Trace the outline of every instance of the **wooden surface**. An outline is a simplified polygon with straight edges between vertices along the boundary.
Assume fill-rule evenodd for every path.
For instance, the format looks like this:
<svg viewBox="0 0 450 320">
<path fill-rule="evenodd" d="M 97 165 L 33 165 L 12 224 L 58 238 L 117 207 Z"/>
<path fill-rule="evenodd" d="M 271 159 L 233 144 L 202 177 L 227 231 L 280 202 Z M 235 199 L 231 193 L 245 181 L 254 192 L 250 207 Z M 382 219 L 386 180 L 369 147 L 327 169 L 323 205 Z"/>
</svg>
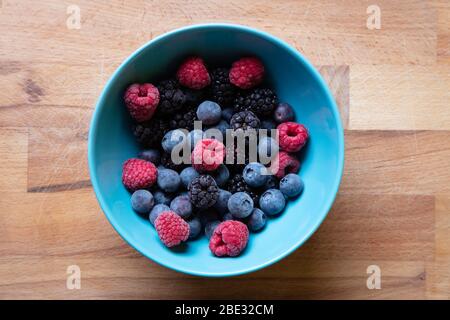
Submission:
<svg viewBox="0 0 450 320">
<path fill-rule="evenodd" d="M 52 1 L 0 0 L 0 298 L 59 298 L 63 299 L 92 298 L 248 298 L 393 299 L 450 298 L 450 1 L 440 1 L 252 1 Z M 340 107 L 346 130 L 346 163 L 341 189 L 329 217 L 307 244 L 279 263 L 258 272 L 229 279 L 207 279 L 183 275 L 156 265 L 133 250 L 117 235 L 100 210 L 89 182 L 86 148 L 88 127 L 94 104 L 107 79 L 124 58 L 148 40 L 171 29 L 189 24 L 214 21 L 241 23 L 265 30 L 289 42 L 315 64 L 331 87 Z M 381 30 L 368 30 L 366 8 L 373 3 L 381 8 Z M 369 290 L 366 286 L 368 265 L 378 265 L 381 269 L 381 290 Z M 81 269 L 81 290 L 66 289 L 68 265 L 78 265 Z M 67 6 L 77 4 L 81 12 L 81 29 L 67 29 Z"/>
</svg>

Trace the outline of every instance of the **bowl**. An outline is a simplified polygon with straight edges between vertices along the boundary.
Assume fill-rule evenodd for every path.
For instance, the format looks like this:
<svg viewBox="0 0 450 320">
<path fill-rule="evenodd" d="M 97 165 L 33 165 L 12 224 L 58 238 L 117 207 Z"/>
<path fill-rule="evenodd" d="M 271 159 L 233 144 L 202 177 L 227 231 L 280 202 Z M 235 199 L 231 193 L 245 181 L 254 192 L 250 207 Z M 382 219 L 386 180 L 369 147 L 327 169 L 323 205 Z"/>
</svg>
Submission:
<svg viewBox="0 0 450 320">
<path fill-rule="evenodd" d="M 336 196 L 343 171 L 344 147 L 343 131 L 338 110 L 329 90 L 318 72 L 300 53 L 280 39 L 261 31 L 240 25 L 220 24 L 206 24 L 186 27 L 167 33 L 150 41 L 130 55 L 111 76 L 103 90 L 95 108 L 90 128 L 88 144 L 88 161 L 93 188 L 102 209 L 109 221 L 122 238 L 143 255 L 168 268 L 193 275 L 219 277 L 243 274 L 263 268 L 283 258 L 298 248 L 315 232 L 326 216 Z M 137 82 L 154 82 L 174 73 L 180 62 L 188 55 L 197 55 L 203 57 L 208 65 L 227 65 L 242 56 L 254 55 L 262 59 L 266 69 L 266 77 L 282 101 L 290 103 L 295 110 L 297 121 L 305 125 L 310 130 L 310 139 L 304 152 L 300 174 L 305 184 L 304 192 L 298 199 L 289 201 L 286 209 L 280 216 L 270 219 L 262 232 L 251 234 L 248 246 L 240 256 L 233 258 L 217 258 L 209 251 L 207 237 L 201 237 L 176 249 L 168 249 L 159 240 L 156 232 L 150 222 L 133 211 L 130 204 L 130 194 L 121 183 L 121 171 L 123 162 L 129 158 L 136 157 L 139 149 L 130 129 L 131 121 L 123 102 L 123 93 L 129 84 Z"/>
</svg>

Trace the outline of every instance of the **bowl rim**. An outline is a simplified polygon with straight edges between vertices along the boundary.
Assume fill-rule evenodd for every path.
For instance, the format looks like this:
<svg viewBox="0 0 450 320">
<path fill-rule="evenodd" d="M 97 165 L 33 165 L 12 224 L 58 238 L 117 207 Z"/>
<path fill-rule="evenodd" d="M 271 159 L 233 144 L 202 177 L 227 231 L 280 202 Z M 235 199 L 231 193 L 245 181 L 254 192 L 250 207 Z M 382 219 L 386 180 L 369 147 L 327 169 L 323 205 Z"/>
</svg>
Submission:
<svg viewBox="0 0 450 320">
<path fill-rule="evenodd" d="M 242 275 L 262 269 L 278 262 L 293 252 L 306 242 L 316 231 L 323 222 L 330 210 L 335 200 L 343 174 L 344 164 L 344 133 L 338 108 L 334 99 L 327 85 L 319 73 L 307 59 L 298 51 L 286 42 L 266 32 L 247 26 L 229 23 L 206 23 L 202 24 L 195 24 L 175 29 L 154 38 L 137 49 L 125 59 L 109 78 L 104 87 L 96 103 L 89 129 L 88 140 L 88 164 L 90 177 L 95 195 L 105 216 L 116 231 L 128 244 L 144 256 L 153 261 L 165 267 L 179 272 L 196 276 L 211 277 L 224 277 Z M 205 272 L 193 270 L 186 266 L 175 266 L 165 261 L 148 255 L 142 250 L 138 244 L 134 244 L 124 236 L 124 232 L 121 226 L 111 215 L 107 209 L 106 202 L 101 194 L 95 168 L 96 159 L 94 151 L 94 141 L 97 134 L 100 110 L 103 105 L 114 79 L 122 72 L 123 68 L 149 46 L 161 41 L 175 34 L 210 28 L 222 28 L 231 31 L 242 31 L 264 39 L 277 45 L 288 52 L 307 68 L 313 77 L 324 91 L 326 100 L 331 107 L 333 115 L 337 119 L 336 123 L 338 138 L 338 163 L 337 167 L 338 171 L 331 191 L 332 195 L 328 200 L 321 213 L 319 212 L 321 217 L 314 226 L 290 247 L 280 254 L 265 262 L 235 271 L 227 272 Z"/>
</svg>

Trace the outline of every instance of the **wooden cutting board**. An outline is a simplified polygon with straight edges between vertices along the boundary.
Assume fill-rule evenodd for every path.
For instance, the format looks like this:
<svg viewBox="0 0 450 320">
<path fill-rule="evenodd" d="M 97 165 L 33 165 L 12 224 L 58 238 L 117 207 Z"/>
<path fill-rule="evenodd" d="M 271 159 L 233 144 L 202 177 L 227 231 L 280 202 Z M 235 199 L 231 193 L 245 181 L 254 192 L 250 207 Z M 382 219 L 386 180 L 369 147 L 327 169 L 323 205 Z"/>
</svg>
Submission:
<svg viewBox="0 0 450 320">
<path fill-rule="evenodd" d="M 77 0 L 74 7 L 63 1 L 0 0 L 0 298 L 56 298 L 60 299 L 97 298 L 187 298 L 392 299 L 450 298 L 450 1 L 375 1 L 381 13 L 381 29 L 369 29 L 367 9 L 372 2 L 352 0 L 333 1 L 94 1 Z M 112 228 L 100 210 L 90 184 L 87 166 L 87 132 L 94 104 L 107 79 L 124 58 L 148 40 L 171 29 L 201 22 L 231 22 L 245 24 L 270 32 L 293 45 L 317 66 L 334 93 L 345 125 L 346 151 L 345 171 L 340 191 L 331 213 L 315 235 L 301 248 L 284 260 L 264 270 L 231 279 L 207 279 L 183 275 L 159 266 L 143 257 L 127 245 Z M 67 285 L 67 267 L 77 264 L 81 271 L 81 289 L 68 290 Z M 367 267 L 377 265 L 381 271 L 381 289 L 367 289 Z M 75 20 L 78 9 L 80 14 L 79 30 Z"/>
</svg>

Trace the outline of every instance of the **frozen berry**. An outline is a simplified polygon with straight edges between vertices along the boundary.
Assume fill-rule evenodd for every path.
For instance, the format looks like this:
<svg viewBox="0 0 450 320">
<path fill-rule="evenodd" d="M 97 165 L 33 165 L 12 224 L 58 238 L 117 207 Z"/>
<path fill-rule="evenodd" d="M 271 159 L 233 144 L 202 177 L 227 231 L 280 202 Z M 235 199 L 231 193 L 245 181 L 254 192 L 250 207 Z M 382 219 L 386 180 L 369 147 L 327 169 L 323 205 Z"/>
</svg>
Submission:
<svg viewBox="0 0 450 320">
<path fill-rule="evenodd" d="M 300 163 L 298 159 L 295 158 L 286 152 L 280 151 L 275 157 L 271 163 L 269 170 L 274 175 L 279 179 L 283 178 L 286 174 L 291 173 L 297 173 L 300 167 Z"/>
<path fill-rule="evenodd" d="M 225 146 L 219 141 L 215 139 L 201 139 L 196 145 L 191 155 L 191 162 L 193 167 L 199 172 L 212 171 L 216 170 L 223 162 L 225 157 Z"/>
<path fill-rule="evenodd" d="M 179 175 L 176 171 L 169 169 L 161 169 L 163 170 L 159 170 L 159 172 L 157 182 L 159 188 L 166 192 L 173 192 L 177 191 L 181 183 L 181 180 Z"/>
<path fill-rule="evenodd" d="M 225 68 L 216 68 L 211 73 L 211 94 L 212 100 L 217 102 L 222 106 L 228 106 L 232 104 L 235 98 L 236 93 L 237 89 L 235 86 L 230 83 L 229 74 L 229 70 Z"/>
<path fill-rule="evenodd" d="M 208 239 L 210 239 L 213 233 L 216 228 L 221 222 L 219 220 L 215 220 L 207 223 L 205 227 L 205 234 Z"/>
<path fill-rule="evenodd" d="M 226 122 L 230 122 L 231 118 L 234 113 L 234 112 L 233 108 L 226 108 L 222 110 L 222 117 Z"/>
<path fill-rule="evenodd" d="M 187 239 L 191 240 L 197 238 L 200 233 L 201 233 L 202 227 L 201 223 L 198 217 L 195 217 L 186 222 L 189 224 L 189 238 Z"/>
<path fill-rule="evenodd" d="M 164 80 L 158 83 L 157 87 L 159 91 L 160 95 L 160 102 L 158 108 L 158 113 L 165 117 L 174 115 L 173 114 L 177 111 L 183 108 L 187 100 L 186 96 L 175 79 L 167 79 L 169 80 Z"/>
<path fill-rule="evenodd" d="M 251 111 L 260 117 L 265 116 L 271 116 L 278 103 L 278 99 L 276 94 L 270 89 L 266 88 L 257 88 L 252 90 L 246 94 L 240 94 L 235 100 L 233 107 L 235 112 L 246 111 Z"/>
<path fill-rule="evenodd" d="M 181 130 L 176 129 L 178 130 L 171 130 L 166 133 L 163 138 L 161 142 L 162 147 L 167 153 L 171 153 L 171 152 L 175 146 L 182 144 L 186 141 L 186 137 L 185 133 Z"/>
<path fill-rule="evenodd" d="M 281 149 L 287 152 L 297 152 L 305 145 L 309 135 L 307 129 L 303 125 L 293 122 L 286 122 L 281 124 L 277 127 L 278 131 L 279 139 L 279 144 Z"/>
<path fill-rule="evenodd" d="M 262 188 L 265 190 L 270 189 L 278 189 L 279 185 L 279 180 L 273 175 L 269 175 L 265 184 Z"/>
<path fill-rule="evenodd" d="M 293 173 L 289 174 L 288 174 L 280 180 L 280 191 L 286 196 L 290 198 L 298 195 L 303 191 L 304 185 L 303 181 L 301 179 L 297 174 L 291 174 Z"/>
<path fill-rule="evenodd" d="M 128 87 L 125 93 L 124 97 L 125 103 L 131 116 L 137 121 L 140 122 L 146 121 L 151 119 L 157 108 L 160 98 L 159 93 L 157 88 L 151 84 L 147 83 L 142 84 L 133 84 Z"/>
<path fill-rule="evenodd" d="M 215 209 L 222 215 L 228 212 L 228 201 L 232 194 L 228 191 L 227 190 L 219 189 L 219 193 L 218 196 L 217 201 L 214 206 L 214 210 Z"/>
<path fill-rule="evenodd" d="M 140 189 L 142 190 L 137 190 L 132 194 L 131 199 L 131 203 L 132 207 L 136 212 L 141 213 L 149 213 L 152 208 L 154 204 L 154 199 L 152 194 L 147 190 L 144 190 Z"/>
<path fill-rule="evenodd" d="M 216 169 L 216 170 L 210 173 L 216 182 L 219 187 L 222 187 L 226 185 L 230 176 L 230 173 L 226 165 L 222 164 Z"/>
<path fill-rule="evenodd" d="M 170 193 L 166 193 L 160 190 L 157 190 L 153 192 L 153 196 L 154 198 L 155 204 L 164 204 L 168 206 L 169 206 L 174 196 L 174 195 Z"/>
<path fill-rule="evenodd" d="M 238 220 L 230 213 L 229 212 L 225 213 L 222 217 L 222 221 L 234 220 Z"/>
<path fill-rule="evenodd" d="M 276 125 L 277 126 L 275 122 L 269 119 L 265 119 L 261 121 L 261 129 L 264 129 L 268 130 L 267 135 L 269 136 L 271 132 L 269 130 L 276 129 Z"/>
<path fill-rule="evenodd" d="M 160 163 L 161 158 L 161 154 L 159 150 L 155 149 L 147 149 L 149 150 L 145 150 L 139 153 L 139 158 L 151 162 L 156 166 L 158 166 Z"/>
<path fill-rule="evenodd" d="M 219 191 L 216 183 L 213 178 L 209 175 L 201 175 L 194 179 L 189 186 L 189 196 L 193 205 L 200 209 L 205 209 L 211 207 L 216 203 Z"/>
<path fill-rule="evenodd" d="M 150 212 L 149 217 L 149 219 L 152 225 L 154 225 L 154 223 L 157 218 L 161 213 L 166 211 L 170 211 L 170 210 L 169 206 L 162 204 L 156 204 L 152 209 Z"/>
<path fill-rule="evenodd" d="M 257 208 L 255 208 L 247 219 L 247 225 L 249 229 L 249 230 L 254 232 L 260 230 L 265 226 L 266 222 L 266 217 L 265 213 L 261 210 Z"/>
<path fill-rule="evenodd" d="M 239 221 L 229 220 L 221 223 L 216 227 L 212 236 L 210 240 L 209 247 L 213 254 L 217 256 L 238 256 L 245 248 L 248 242 L 249 233 L 248 229 L 246 225 Z"/>
<path fill-rule="evenodd" d="M 226 135 L 226 130 L 230 129 L 230 127 L 229 123 L 224 120 L 221 120 L 219 123 L 212 127 L 211 128 L 211 129 L 215 129 L 219 131 L 220 133 L 220 135 L 216 136 L 212 135 L 212 136 L 207 134 L 208 136 L 208 138 L 215 138 L 221 141 L 225 141 Z M 208 132 L 209 128 L 208 130 L 205 132 Z"/>
<path fill-rule="evenodd" d="M 154 164 L 145 160 L 132 158 L 126 161 L 123 166 L 122 177 L 122 181 L 126 188 L 132 191 L 139 189 L 145 189 L 150 187 L 156 182 L 158 174 L 157 170 Z"/>
<path fill-rule="evenodd" d="M 170 205 L 170 209 L 176 213 L 184 219 L 187 219 L 192 213 L 192 205 L 188 196 L 184 196 L 182 195 L 176 197 L 171 201 Z"/>
<path fill-rule="evenodd" d="M 187 167 L 181 171 L 180 176 L 181 181 L 184 187 L 187 189 L 192 180 L 200 175 L 193 167 Z"/>
<path fill-rule="evenodd" d="M 243 171 L 243 177 L 246 183 L 251 187 L 259 187 L 263 186 L 266 183 L 268 176 L 267 168 L 260 163 L 256 162 L 252 162 L 245 166 L 244 170 Z"/>
<path fill-rule="evenodd" d="M 186 87 L 193 89 L 201 89 L 209 85 L 211 80 L 208 72 L 203 60 L 198 57 L 190 57 L 182 63 L 177 72 L 177 78 L 180 84 Z"/>
<path fill-rule="evenodd" d="M 275 215 L 281 213 L 285 207 L 286 203 L 285 198 L 281 191 L 277 189 L 269 189 L 263 193 L 260 198 L 259 203 L 261 210 L 268 215 Z"/>
<path fill-rule="evenodd" d="M 235 193 L 229 198 L 228 203 L 228 207 L 229 211 L 234 217 L 239 218 L 244 218 L 250 215 L 253 209 L 254 205 L 252 198 L 246 193 L 244 192 L 238 192 L 236 193 Z"/>
<path fill-rule="evenodd" d="M 221 118 L 221 108 L 217 103 L 210 101 L 204 101 L 198 106 L 196 114 L 198 119 L 205 125 L 213 125 L 219 122 Z"/>
<path fill-rule="evenodd" d="M 294 121 L 295 115 L 294 117 L 294 112 L 291 106 L 287 103 L 279 103 L 274 112 L 274 118 L 277 123 L 282 123 L 287 122 Z"/>
<path fill-rule="evenodd" d="M 233 63 L 229 74 L 230 82 L 236 86 L 242 89 L 248 89 L 253 87 L 261 83 L 263 79 L 264 73 L 264 67 L 260 60 L 254 57 L 245 57 Z"/>
<path fill-rule="evenodd" d="M 277 142 L 273 138 L 269 137 L 266 136 L 259 139 L 258 148 L 258 153 L 260 160 L 265 160 L 269 162 L 268 160 L 271 160 L 279 151 L 279 147 Z"/>
<path fill-rule="evenodd" d="M 159 237 L 162 242 L 168 247 L 172 247 L 178 245 L 182 242 L 186 241 L 189 236 L 189 226 L 187 222 L 183 220 L 180 216 L 175 213 L 171 211 L 165 211 L 160 214 L 155 221 L 155 227 Z"/>
<path fill-rule="evenodd" d="M 244 131 L 250 129 L 258 129 L 260 126 L 260 121 L 259 119 L 253 112 L 249 111 L 240 111 L 242 112 L 235 113 L 232 117 L 230 121 L 231 128 L 235 130 L 242 130 Z"/>
</svg>

